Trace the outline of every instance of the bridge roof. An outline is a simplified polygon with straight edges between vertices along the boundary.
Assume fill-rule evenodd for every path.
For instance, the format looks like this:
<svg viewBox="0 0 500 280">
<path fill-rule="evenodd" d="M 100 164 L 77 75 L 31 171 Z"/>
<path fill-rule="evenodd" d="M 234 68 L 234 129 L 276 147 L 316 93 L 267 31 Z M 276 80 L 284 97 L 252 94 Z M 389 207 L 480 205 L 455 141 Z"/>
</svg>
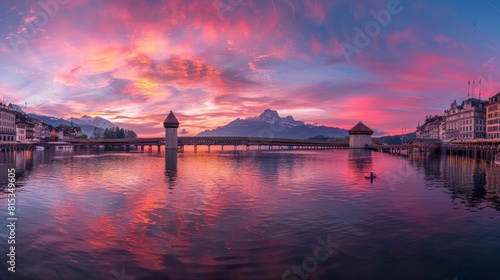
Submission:
<svg viewBox="0 0 500 280">
<path fill-rule="evenodd" d="M 349 134 L 359 134 L 372 135 L 373 133 L 374 132 L 360 121 L 357 125 L 355 125 L 350 131 L 349 129 Z"/>
</svg>

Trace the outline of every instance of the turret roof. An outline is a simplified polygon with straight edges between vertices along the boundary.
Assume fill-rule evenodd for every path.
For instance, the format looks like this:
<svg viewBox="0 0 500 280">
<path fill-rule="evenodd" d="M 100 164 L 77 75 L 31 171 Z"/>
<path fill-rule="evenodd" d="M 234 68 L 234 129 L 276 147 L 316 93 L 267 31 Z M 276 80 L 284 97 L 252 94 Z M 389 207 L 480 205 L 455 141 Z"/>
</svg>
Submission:
<svg viewBox="0 0 500 280">
<path fill-rule="evenodd" d="M 362 134 L 371 135 L 373 134 L 373 130 L 372 130 L 365 125 L 360 121 L 357 125 L 355 125 L 350 131 L 349 129 L 349 134 Z"/>
<path fill-rule="evenodd" d="M 164 122 L 164 124 L 179 124 L 179 123 L 172 111 L 170 111 L 169 115 L 167 117 Z"/>
</svg>

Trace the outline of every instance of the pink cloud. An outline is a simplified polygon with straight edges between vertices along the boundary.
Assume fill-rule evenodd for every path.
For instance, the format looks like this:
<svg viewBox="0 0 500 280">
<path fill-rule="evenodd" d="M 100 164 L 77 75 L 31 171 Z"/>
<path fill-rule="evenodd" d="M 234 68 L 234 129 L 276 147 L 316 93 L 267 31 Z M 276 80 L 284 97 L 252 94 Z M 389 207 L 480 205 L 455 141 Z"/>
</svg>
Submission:
<svg viewBox="0 0 500 280">
<path fill-rule="evenodd" d="M 392 32 L 386 36 L 386 40 L 387 44 L 391 49 L 399 45 L 406 43 L 411 47 L 413 48 L 421 44 L 421 41 L 415 31 L 410 29 L 405 30 Z"/>
</svg>

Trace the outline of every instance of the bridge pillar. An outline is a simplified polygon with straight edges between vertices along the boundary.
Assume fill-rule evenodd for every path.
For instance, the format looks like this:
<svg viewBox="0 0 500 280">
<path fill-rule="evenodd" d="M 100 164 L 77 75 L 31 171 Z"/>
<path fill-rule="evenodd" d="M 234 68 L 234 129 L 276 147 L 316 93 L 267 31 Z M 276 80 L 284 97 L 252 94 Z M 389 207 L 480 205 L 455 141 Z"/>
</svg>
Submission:
<svg viewBox="0 0 500 280">
<path fill-rule="evenodd" d="M 208 152 L 210 152 L 210 149 L 211 145 L 208 145 Z"/>
<path fill-rule="evenodd" d="M 158 153 L 160 153 L 161 145 L 157 145 L 158 149 Z"/>
<path fill-rule="evenodd" d="M 141 150 L 144 151 L 144 145 L 141 145 Z"/>
<path fill-rule="evenodd" d="M 197 150 L 197 145 L 194 145 L 194 151 L 196 154 Z"/>
<path fill-rule="evenodd" d="M 224 151 L 224 145 L 221 145 L 221 151 Z"/>
<path fill-rule="evenodd" d="M 172 112 L 171 110 L 169 114 L 163 124 L 164 124 L 165 130 L 165 148 L 168 149 L 177 149 L 178 145 L 177 130 L 179 126 L 179 122 L 178 121 Z"/>
<path fill-rule="evenodd" d="M 126 145 L 126 151 L 130 151 L 130 145 Z"/>
</svg>

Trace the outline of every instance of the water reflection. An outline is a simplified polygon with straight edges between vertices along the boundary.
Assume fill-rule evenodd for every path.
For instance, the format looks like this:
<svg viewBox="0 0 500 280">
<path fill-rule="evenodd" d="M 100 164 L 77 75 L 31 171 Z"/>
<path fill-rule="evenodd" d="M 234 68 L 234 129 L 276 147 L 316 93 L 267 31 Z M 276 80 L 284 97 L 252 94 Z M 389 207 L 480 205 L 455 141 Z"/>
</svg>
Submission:
<svg viewBox="0 0 500 280">
<path fill-rule="evenodd" d="M 178 154 L 177 150 L 166 150 L 165 153 L 165 173 L 168 179 L 168 183 L 170 187 L 173 187 L 175 184 L 177 169 L 177 160 Z"/>
<path fill-rule="evenodd" d="M 421 161 L 420 166 L 424 169 L 425 178 L 431 188 L 439 187 L 443 185 L 449 190 L 453 200 L 463 200 L 467 206 L 473 208 L 480 207 L 483 202 L 491 202 L 496 209 L 500 209 L 500 166 L 480 161 L 465 157 L 455 156 L 443 156 L 437 155 Z"/>
<path fill-rule="evenodd" d="M 118 152 L 104 153 L 72 151 L 67 155 L 48 151 L 37 152 L 18 158 L 13 154 L 5 154 L 0 163 L 25 168 L 27 182 L 19 207 L 23 225 L 23 244 L 19 257 L 26 270 L 19 273 L 26 279 L 79 279 L 112 279 L 111 270 L 126 267 L 127 274 L 138 279 L 281 279 L 282 273 L 311 255 L 319 237 L 331 236 L 342 244 L 308 279 L 446 279 L 450 274 L 468 270 L 486 271 L 495 260 L 500 231 L 498 215 L 492 207 L 479 207 L 480 201 L 494 200 L 492 192 L 500 181 L 498 170 L 493 166 L 451 157 L 427 157 L 409 161 L 404 157 L 360 150 L 344 151 L 234 151 L 203 153 L 132 153 Z M 371 184 L 361 175 L 372 170 L 394 172 L 395 190 L 388 189 L 388 178 L 382 176 Z M 462 253 L 474 253 L 479 235 L 482 248 L 492 248 L 490 254 L 483 252 L 470 262 L 457 258 Z M 450 200 L 473 201 L 479 213 L 473 217 Z M 5 220 L 5 213 L 0 212 L 0 219 Z"/>
<path fill-rule="evenodd" d="M 348 154 L 349 158 L 348 157 L 350 167 L 353 171 L 358 173 L 361 172 L 366 172 L 368 169 L 368 172 L 372 170 L 372 161 L 371 150 L 361 149 L 350 149 Z"/>
<path fill-rule="evenodd" d="M 0 153 L 0 180 L 1 186 L 6 186 L 8 179 L 6 170 L 11 168 L 15 168 L 16 172 L 16 177 L 18 182 L 17 186 L 22 186 L 23 182 L 23 178 L 38 164 L 43 163 L 43 158 L 41 159 L 34 155 L 35 151 L 26 150 L 22 151 L 18 151 L 4 152 Z"/>
</svg>

